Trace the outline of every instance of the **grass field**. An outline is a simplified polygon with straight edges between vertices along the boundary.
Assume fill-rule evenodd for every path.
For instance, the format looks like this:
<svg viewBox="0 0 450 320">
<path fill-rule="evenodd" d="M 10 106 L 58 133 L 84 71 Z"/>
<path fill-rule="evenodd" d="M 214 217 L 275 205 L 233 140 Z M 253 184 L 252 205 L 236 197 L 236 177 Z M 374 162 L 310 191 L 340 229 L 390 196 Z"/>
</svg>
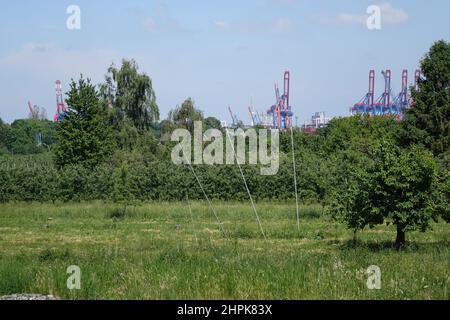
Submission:
<svg viewBox="0 0 450 320">
<path fill-rule="evenodd" d="M 213 203 L 218 215 L 222 219 L 226 236 L 222 233 L 207 205 L 201 202 L 191 203 L 191 211 L 187 203 L 170 203 L 147 204 L 128 208 L 124 214 L 120 206 L 96 202 L 76 204 L 0 204 L 0 295 L 16 293 L 43 293 L 71 299 L 450 299 L 450 226 L 443 223 L 433 225 L 433 230 L 427 233 L 412 232 L 407 235 L 410 242 L 405 251 L 398 252 L 391 248 L 396 233 L 393 227 L 382 227 L 360 233 L 357 245 L 351 242 L 352 234 L 340 225 L 323 216 L 319 206 L 302 206 L 301 211 L 301 231 L 296 230 L 295 205 L 262 203 L 256 204 L 268 239 L 262 238 L 251 207 L 246 203 Z M 372 265 L 380 266 L 382 273 L 382 290 L 368 290 L 365 270 Z M 81 290 L 68 291 L 66 284 L 69 275 L 65 272 L 71 264 L 81 267 Z"/>
</svg>

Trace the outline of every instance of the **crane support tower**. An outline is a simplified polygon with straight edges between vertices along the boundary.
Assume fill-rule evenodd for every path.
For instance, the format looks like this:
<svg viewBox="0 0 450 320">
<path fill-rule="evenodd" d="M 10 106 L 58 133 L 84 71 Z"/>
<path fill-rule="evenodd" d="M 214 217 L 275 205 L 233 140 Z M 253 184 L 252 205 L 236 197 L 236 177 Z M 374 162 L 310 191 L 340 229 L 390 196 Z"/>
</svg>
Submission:
<svg viewBox="0 0 450 320">
<path fill-rule="evenodd" d="M 63 120 L 66 115 L 68 110 L 64 103 L 63 95 L 62 90 L 62 85 L 60 80 L 55 81 L 56 98 L 57 106 L 57 111 L 54 117 L 54 122 L 59 122 Z"/>
<path fill-rule="evenodd" d="M 284 74 L 283 93 L 284 94 L 280 95 L 279 85 L 275 84 L 275 90 L 276 104 L 271 106 L 267 113 L 268 115 L 272 117 L 272 124 L 273 128 L 278 129 L 288 129 L 292 128 L 292 121 L 293 115 L 292 108 L 290 104 L 290 72 L 286 71 Z"/>
<path fill-rule="evenodd" d="M 394 114 L 396 108 L 392 102 L 391 79 L 391 70 L 385 70 L 387 71 L 382 71 L 382 74 L 384 78 L 385 82 L 385 88 L 383 93 L 382 94 L 375 103 L 372 115 L 376 116 L 380 116 L 386 114 Z"/>
<path fill-rule="evenodd" d="M 362 99 L 351 108 L 351 112 L 353 115 L 358 114 L 369 114 L 373 113 L 374 107 L 375 84 L 375 72 L 374 70 L 370 70 L 369 75 L 369 88 L 368 93 L 366 93 Z"/>
<path fill-rule="evenodd" d="M 401 118 L 402 118 L 410 104 L 410 97 L 408 89 L 408 70 L 403 70 L 402 75 L 402 84 L 401 91 L 398 96 L 394 99 L 394 101 L 393 105 L 394 105 L 396 109 L 395 110 L 396 114 Z"/>
<path fill-rule="evenodd" d="M 33 115 L 34 112 L 32 111 L 34 111 L 32 105 L 31 101 L 28 101 L 28 106 L 30 113 L 30 115 Z"/>
</svg>

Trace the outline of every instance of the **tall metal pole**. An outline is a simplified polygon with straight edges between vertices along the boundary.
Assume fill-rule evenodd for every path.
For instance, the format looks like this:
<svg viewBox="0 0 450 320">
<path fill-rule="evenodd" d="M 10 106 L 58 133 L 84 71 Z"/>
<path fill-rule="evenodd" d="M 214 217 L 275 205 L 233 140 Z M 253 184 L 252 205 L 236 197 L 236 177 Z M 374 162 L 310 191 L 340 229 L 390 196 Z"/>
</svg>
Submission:
<svg viewBox="0 0 450 320">
<path fill-rule="evenodd" d="M 370 70 L 369 75 L 369 82 L 368 101 L 368 109 L 370 110 L 365 110 L 365 113 L 369 112 L 374 109 L 375 91 L 375 72 L 374 70 Z"/>
</svg>

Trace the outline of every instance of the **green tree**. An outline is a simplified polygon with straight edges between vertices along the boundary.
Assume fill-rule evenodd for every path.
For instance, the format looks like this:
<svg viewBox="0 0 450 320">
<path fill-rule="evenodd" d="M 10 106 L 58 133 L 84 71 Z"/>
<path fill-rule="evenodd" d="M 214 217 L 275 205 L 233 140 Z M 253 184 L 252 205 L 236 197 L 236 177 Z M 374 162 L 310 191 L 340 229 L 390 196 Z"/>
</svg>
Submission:
<svg viewBox="0 0 450 320">
<path fill-rule="evenodd" d="M 203 121 L 204 117 L 203 118 L 203 113 L 199 110 L 195 108 L 194 102 L 190 97 L 183 102 L 181 106 L 177 106 L 174 110 L 169 111 L 169 120 L 177 126 L 177 127 L 181 127 L 192 131 L 194 128 L 194 121 Z"/>
<path fill-rule="evenodd" d="M 431 48 L 429 52 L 423 59 L 421 63 L 421 68 L 423 75 L 418 83 L 418 90 L 413 90 L 412 97 L 414 102 L 412 107 L 406 113 L 405 121 L 403 122 L 404 132 L 402 136 L 403 142 L 409 145 L 416 143 L 421 144 L 429 149 L 436 155 L 449 151 L 450 145 L 450 43 L 443 41 L 437 41 Z"/>
<path fill-rule="evenodd" d="M 440 215 L 446 222 L 450 223 L 450 154 L 447 154 L 437 159 L 438 169 L 438 178 L 435 185 L 434 192 L 433 196 L 435 200 L 433 204 Z"/>
<path fill-rule="evenodd" d="M 55 125 L 53 122 L 46 120 L 20 119 L 14 121 L 11 125 L 6 128 L 5 133 L 6 135 L 4 139 L 7 147 L 11 153 L 25 155 L 42 153 L 48 151 L 48 147 L 54 143 L 55 129 Z"/>
<path fill-rule="evenodd" d="M 100 91 L 106 104 L 111 108 L 116 121 L 126 119 L 130 119 L 138 129 L 147 129 L 155 122 L 159 120 L 159 109 L 156 102 L 156 98 L 151 78 L 148 75 L 139 73 L 139 69 L 137 63 L 133 60 L 127 60 L 123 59 L 121 68 L 119 70 L 113 65 L 109 68 L 106 77 L 106 83 L 100 86 Z"/>
<path fill-rule="evenodd" d="M 9 153 L 9 149 L 11 138 L 10 128 L 7 124 L 6 125 L 0 117 L 0 155 Z"/>
<path fill-rule="evenodd" d="M 68 106 L 68 113 L 62 122 L 60 122 L 57 128 L 57 139 L 58 143 L 53 148 L 56 164 L 61 167 L 67 165 L 80 163 L 87 166 L 93 166 L 99 163 L 112 154 L 115 145 L 112 130 L 106 115 L 106 110 L 102 107 L 97 93 L 95 87 L 91 84 L 90 79 L 86 80 L 81 77 L 77 84 L 73 79 L 72 81 L 66 102 Z"/>
<path fill-rule="evenodd" d="M 204 129 L 206 130 L 211 129 L 215 129 L 222 130 L 222 126 L 221 121 L 214 117 L 209 117 L 204 120 Z"/>
<path fill-rule="evenodd" d="M 391 223 L 396 226 L 397 231 L 396 246 L 399 250 L 406 244 L 406 231 L 418 230 L 425 232 L 429 227 L 430 219 L 437 219 L 438 212 L 433 207 L 433 187 L 436 182 L 436 166 L 432 155 L 419 147 L 415 146 L 407 150 L 402 150 L 398 147 L 390 143 L 384 143 L 375 148 L 371 155 L 374 160 L 367 168 L 358 168 L 350 178 L 345 192 L 335 194 L 335 199 L 330 209 L 334 216 L 347 223 L 347 227 L 355 231 L 385 223 Z"/>
<path fill-rule="evenodd" d="M 158 126 L 158 132 L 159 132 L 161 136 L 165 134 L 171 134 L 174 129 L 176 129 L 175 125 L 169 120 L 164 120 L 160 122 Z"/>
</svg>

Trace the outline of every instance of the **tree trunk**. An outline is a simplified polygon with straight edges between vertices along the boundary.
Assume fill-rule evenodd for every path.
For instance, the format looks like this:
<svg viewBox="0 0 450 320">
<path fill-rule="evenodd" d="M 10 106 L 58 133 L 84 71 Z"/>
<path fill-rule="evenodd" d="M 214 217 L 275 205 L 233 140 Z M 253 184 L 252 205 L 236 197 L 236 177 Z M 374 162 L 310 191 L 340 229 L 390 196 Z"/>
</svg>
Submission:
<svg viewBox="0 0 450 320">
<path fill-rule="evenodd" d="M 354 230 L 352 242 L 353 247 L 356 247 L 358 241 L 357 234 L 357 230 Z"/>
<path fill-rule="evenodd" d="M 397 236 L 395 244 L 396 249 L 399 250 L 403 248 L 404 247 L 406 243 L 406 239 L 405 228 L 402 226 L 398 225 L 397 228 Z"/>
</svg>

